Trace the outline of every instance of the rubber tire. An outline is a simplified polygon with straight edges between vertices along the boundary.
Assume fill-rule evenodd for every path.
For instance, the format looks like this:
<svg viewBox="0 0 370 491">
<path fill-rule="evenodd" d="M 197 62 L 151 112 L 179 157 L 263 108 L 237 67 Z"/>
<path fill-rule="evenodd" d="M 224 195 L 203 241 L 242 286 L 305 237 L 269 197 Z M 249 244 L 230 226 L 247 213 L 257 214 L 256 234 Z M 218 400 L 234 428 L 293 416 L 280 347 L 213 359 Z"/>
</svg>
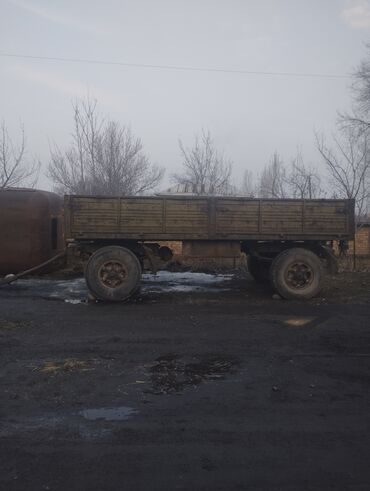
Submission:
<svg viewBox="0 0 370 491">
<path fill-rule="evenodd" d="M 126 300 L 138 290 L 140 284 L 142 269 L 139 261 L 135 254 L 125 247 L 115 246 L 107 246 L 99 249 L 91 255 L 87 263 L 85 271 L 85 278 L 88 289 L 96 298 L 103 301 L 120 302 Z M 104 285 L 99 279 L 99 270 L 103 264 L 110 260 L 119 261 L 124 265 L 128 272 L 127 278 L 122 285 L 116 288 L 111 288 Z"/>
<path fill-rule="evenodd" d="M 302 248 L 292 248 L 284 251 L 275 258 L 271 266 L 270 273 L 270 278 L 272 286 L 280 296 L 286 299 L 309 299 L 315 297 L 320 292 L 322 285 L 323 269 L 319 257 L 309 250 Z M 312 283 L 305 288 L 297 289 L 291 287 L 285 280 L 285 272 L 291 263 L 296 261 L 305 262 L 312 270 L 314 275 Z"/>
<path fill-rule="evenodd" d="M 271 263 L 259 260 L 256 256 L 248 255 L 247 260 L 247 265 L 248 271 L 257 283 L 265 283 L 269 282 L 270 278 L 269 272 Z"/>
</svg>

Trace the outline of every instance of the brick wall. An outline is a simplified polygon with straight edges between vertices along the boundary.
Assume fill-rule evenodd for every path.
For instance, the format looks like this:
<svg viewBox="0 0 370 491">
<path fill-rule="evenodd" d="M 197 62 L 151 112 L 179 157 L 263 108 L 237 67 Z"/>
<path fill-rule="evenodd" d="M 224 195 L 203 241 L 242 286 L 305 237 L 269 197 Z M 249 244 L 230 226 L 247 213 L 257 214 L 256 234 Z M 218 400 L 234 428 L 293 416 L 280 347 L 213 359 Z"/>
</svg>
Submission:
<svg viewBox="0 0 370 491">
<path fill-rule="evenodd" d="M 157 241 L 157 243 L 161 246 L 165 246 L 169 247 L 172 251 L 174 255 L 174 256 L 178 256 L 182 255 L 182 241 Z"/>
<path fill-rule="evenodd" d="M 365 225 L 358 229 L 356 236 L 356 255 L 361 256 L 370 254 L 370 225 Z M 349 249 L 348 253 L 353 255 L 353 250 L 354 246 L 353 241 L 349 241 Z"/>
<path fill-rule="evenodd" d="M 367 224 L 358 229 L 356 236 L 356 256 L 370 256 L 370 225 Z M 354 245 L 354 241 L 349 241 L 348 245 L 349 247 L 346 255 L 353 255 Z M 335 254 L 339 256 L 339 250 L 338 241 L 335 241 L 333 246 L 334 248 Z"/>
</svg>

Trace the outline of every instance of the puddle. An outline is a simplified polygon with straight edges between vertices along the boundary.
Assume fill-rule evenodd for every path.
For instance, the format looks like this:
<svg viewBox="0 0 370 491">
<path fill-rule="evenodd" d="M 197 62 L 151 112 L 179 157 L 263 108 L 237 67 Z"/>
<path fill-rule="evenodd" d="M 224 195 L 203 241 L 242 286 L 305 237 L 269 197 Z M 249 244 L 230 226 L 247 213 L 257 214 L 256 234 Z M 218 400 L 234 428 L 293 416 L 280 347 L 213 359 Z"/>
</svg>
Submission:
<svg viewBox="0 0 370 491">
<path fill-rule="evenodd" d="M 70 410 L 62 412 L 48 412 L 41 414 L 30 416 L 20 416 L 3 419 L 0 428 L 0 438 L 4 438 L 15 437 L 35 434 L 47 439 L 54 439 L 56 435 L 66 434 L 67 438 L 72 437 L 74 438 L 79 437 L 88 441 L 108 441 L 111 437 L 113 430 L 113 426 L 109 422 L 125 421 L 139 412 L 135 409 L 130 407 L 121 406 L 123 407 L 112 407 L 87 409 L 76 412 L 76 410 Z M 85 420 L 80 420 L 82 416 Z"/>
<path fill-rule="evenodd" d="M 81 410 L 78 414 L 86 419 L 95 421 L 102 419 L 108 421 L 119 421 L 128 420 L 132 416 L 137 413 L 136 409 L 130 407 L 122 406 L 121 407 L 103 408 L 98 408 Z"/>
</svg>

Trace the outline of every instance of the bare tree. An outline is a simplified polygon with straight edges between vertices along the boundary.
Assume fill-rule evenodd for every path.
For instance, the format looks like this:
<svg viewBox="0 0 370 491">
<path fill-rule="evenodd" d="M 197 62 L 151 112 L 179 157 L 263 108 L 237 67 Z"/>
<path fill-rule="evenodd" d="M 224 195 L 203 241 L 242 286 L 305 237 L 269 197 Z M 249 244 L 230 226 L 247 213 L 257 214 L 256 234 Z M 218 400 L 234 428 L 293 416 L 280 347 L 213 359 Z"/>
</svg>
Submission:
<svg viewBox="0 0 370 491">
<path fill-rule="evenodd" d="M 370 42 L 367 46 L 367 55 L 353 73 L 353 82 L 351 87 L 353 107 L 350 113 L 340 113 L 338 122 L 339 136 L 333 136 L 333 142 L 335 150 L 327 146 L 322 135 L 316 135 L 316 145 L 326 165 L 332 190 L 332 194 L 340 197 L 356 199 L 356 214 L 358 218 L 369 211 L 370 199 L 370 100 Z"/>
<path fill-rule="evenodd" d="M 253 174 L 250 170 L 246 169 L 244 172 L 241 185 L 238 191 L 242 196 L 251 197 L 251 198 L 255 197 L 257 193 L 256 191 L 256 187 Z"/>
<path fill-rule="evenodd" d="M 264 168 L 259 179 L 259 193 L 260 197 L 265 198 L 284 198 L 287 196 L 286 181 L 286 170 L 284 164 L 282 160 L 276 151 L 272 156 L 269 163 Z"/>
<path fill-rule="evenodd" d="M 218 153 L 215 147 L 209 131 L 202 131 L 201 136 L 196 136 L 194 144 L 192 148 L 186 148 L 180 139 L 179 144 L 183 159 L 183 172 L 180 174 L 174 174 L 172 177 L 173 182 L 180 186 L 186 192 L 190 192 L 199 195 L 223 195 L 234 194 L 235 190 L 231 184 L 232 165 L 231 161 L 225 159 L 224 156 Z"/>
<path fill-rule="evenodd" d="M 365 214 L 370 194 L 370 160 L 368 135 L 365 132 L 359 135 L 356 129 L 352 127 L 342 128 L 341 135 L 341 139 L 333 135 L 335 150 L 328 147 L 323 136 L 316 135 L 316 142 L 317 148 L 323 159 L 327 169 L 333 197 L 348 198 L 354 198 L 356 201 L 356 214 L 358 218 Z"/>
<path fill-rule="evenodd" d="M 289 195 L 293 198 L 310 199 L 321 197 L 325 194 L 323 189 L 321 186 L 321 179 L 316 169 L 305 165 L 301 151 L 297 148 L 297 153 L 291 164 L 291 168 L 287 175 L 286 180 L 289 191 Z"/>
<path fill-rule="evenodd" d="M 96 183 L 97 185 L 96 164 L 96 158 L 98 151 L 98 137 L 100 134 L 103 123 L 96 110 L 97 101 L 92 99 L 88 96 L 85 100 L 73 103 L 73 118 L 74 126 L 72 136 L 72 145 L 64 152 L 55 144 L 51 150 L 51 161 L 48 168 L 48 173 L 56 188 L 60 193 L 69 192 L 75 194 L 94 194 Z"/>
<path fill-rule="evenodd" d="M 134 138 L 129 127 L 121 126 L 116 122 L 110 121 L 103 132 L 101 141 L 98 147 L 99 148 L 96 166 L 98 182 L 103 194 L 122 194 L 126 195 L 141 194 L 156 187 L 162 178 L 163 174 L 163 170 L 154 165 L 150 164 L 148 157 L 142 152 L 142 144 L 139 138 Z"/>
<path fill-rule="evenodd" d="M 59 192 L 66 193 L 89 195 L 97 194 L 104 195 L 129 195 L 142 194 L 155 188 L 160 182 L 164 173 L 163 169 L 151 163 L 143 151 L 143 146 L 141 140 L 133 136 L 130 128 L 113 121 L 106 121 L 97 113 L 97 101 L 89 97 L 73 104 L 74 114 L 74 127 L 72 145 L 64 152 L 55 145 L 51 148 L 51 161 L 49 165 L 49 175 Z"/>
<path fill-rule="evenodd" d="M 353 82 L 351 86 L 352 100 L 352 108 L 351 112 L 339 113 L 339 127 L 342 129 L 350 128 L 357 133 L 360 137 L 364 132 L 369 133 L 370 129 L 370 43 L 366 44 L 367 50 L 367 54 L 353 73 Z"/>
<path fill-rule="evenodd" d="M 25 133 L 23 125 L 21 125 L 20 132 L 20 141 L 18 145 L 14 144 L 13 140 L 10 136 L 4 121 L 2 121 L 0 128 L 0 188 L 11 187 L 22 185 L 33 188 L 37 183 L 41 163 L 35 158 L 27 158 Z"/>
<path fill-rule="evenodd" d="M 367 46 L 367 55 L 356 69 L 353 75 L 353 81 L 351 89 L 353 101 L 353 113 L 350 115 L 347 114 L 344 119 L 356 126 L 358 130 L 362 131 L 370 129 L 370 42 Z"/>
</svg>

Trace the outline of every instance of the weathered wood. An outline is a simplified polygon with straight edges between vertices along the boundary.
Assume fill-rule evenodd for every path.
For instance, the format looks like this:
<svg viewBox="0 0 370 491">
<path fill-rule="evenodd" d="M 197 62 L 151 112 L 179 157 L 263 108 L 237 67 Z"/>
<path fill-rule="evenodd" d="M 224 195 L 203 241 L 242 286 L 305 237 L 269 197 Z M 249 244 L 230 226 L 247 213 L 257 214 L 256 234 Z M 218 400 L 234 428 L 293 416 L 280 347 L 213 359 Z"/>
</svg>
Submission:
<svg viewBox="0 0 370 491">
<path fill-rule="evenodd" d="M 101 197 L 65 196 L 66 239 L 75 239 L 180 240 L 329 240 L 340 238 L 349 239 L 354 236 L 354 200 L 297 200 L 293 199 L 277 200 L 218 197 L 217 198 L 176 196 L 172 197 Z"/>
</svg>

